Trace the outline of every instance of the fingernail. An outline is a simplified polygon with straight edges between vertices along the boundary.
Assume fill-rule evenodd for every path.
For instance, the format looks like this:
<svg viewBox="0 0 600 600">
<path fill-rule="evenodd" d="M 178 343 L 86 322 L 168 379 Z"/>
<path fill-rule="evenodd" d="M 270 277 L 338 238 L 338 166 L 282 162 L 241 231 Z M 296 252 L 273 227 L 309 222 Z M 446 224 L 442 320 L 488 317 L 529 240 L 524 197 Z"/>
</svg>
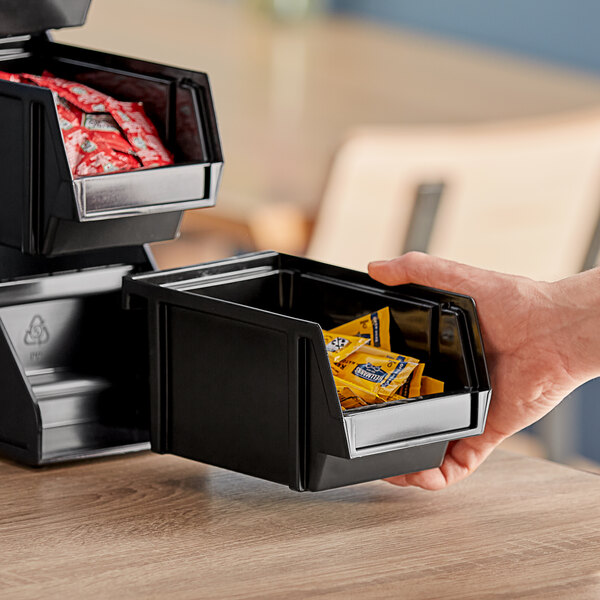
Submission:
<svg viewBox="0 0 600 600">
<path fill-rule="evenodd" d="M 374 261 L 369 263 L 368 266 L 368 267 L 372 267 L 376 268 L 384 265 L 387 264 L 388 261 L 384 260 L 379 260 L 381 261 Z"/>
</svg>

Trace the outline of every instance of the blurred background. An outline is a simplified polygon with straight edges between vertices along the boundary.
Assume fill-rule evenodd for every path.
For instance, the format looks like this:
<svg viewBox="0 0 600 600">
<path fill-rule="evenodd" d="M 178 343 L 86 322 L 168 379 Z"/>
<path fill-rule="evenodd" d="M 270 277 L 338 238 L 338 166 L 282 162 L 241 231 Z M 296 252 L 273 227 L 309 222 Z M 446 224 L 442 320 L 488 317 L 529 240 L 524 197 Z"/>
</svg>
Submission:
<svg viewBox="0 0 600 600">
<path fill-rule="evenodd" d="M 208 72 L 211 78 L 226 163 L 217 208 L 187 212 L 179 240 L 153 246 L 160 268 L 203 262 L 257 249 L 275 249 L 364 270 L 369 260 L 392 257 L 414 248 L 481 266 L 551 281 L 596 265 L 600 249 L 600 38 L 597 34 L 600 6 L 595 0 L 507 0 L 491 4 L 472 0 L 372 0 L 128 0 L 93 1 L 85 27 L 55 32 L 55 40 Z M 505 447 L 600 472 L 600 383 L 593 381 L 580 388 L 539 424 L 505 442 Z"/>
</svg>

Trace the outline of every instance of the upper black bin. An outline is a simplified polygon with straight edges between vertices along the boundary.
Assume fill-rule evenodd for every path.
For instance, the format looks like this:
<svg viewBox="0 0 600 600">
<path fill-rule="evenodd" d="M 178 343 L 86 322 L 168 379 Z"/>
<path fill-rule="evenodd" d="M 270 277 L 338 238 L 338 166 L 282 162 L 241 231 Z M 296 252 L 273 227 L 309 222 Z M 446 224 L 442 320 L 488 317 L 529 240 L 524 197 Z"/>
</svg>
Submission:
<svg viewBox="0 0 600 600">
<path fill-rule="evenodd" d="M 418 286 L 387 287 L 358 272 L 269 251 L 198 266 L 126 277 L 123 284 L 127 307 L 146 311 L 148 320 L 151 442 L 154 451 L 180 455 L 288 485 L 292 490 L 321 490 L 439 466 L 449 441 L 483 432 L 491 391 L 474 303 L 469 297 Z M 426 374 L 445 381 L 446 392 L 405 402 L 392 402 L 343 411 L 339 402 L 321 330 L 330 328 L 389 305 L 391 311 L 391 348 L 426 362 Z"/>
<path fill-rule="evenodd" d="M 183 209 L 214 206 L 223 160 L 209 83 L 205 74 L 129 58 L 53 43 L 45 32 L 47 28 L 80 25 L 84 20 L 90 0 L 38 0 L 34 2 L 0 1 L 0 71 L 41 74 L 45 69 L 59 77 L 89 85 L 120 100 L 142 101 L 161 138 L 174 157 L 175 165 L 84 177 L 73 177 L 68 163 L 52 92 L 43 88 L 0 80 L 0 181 L 0 243 L 29 254 L 51 256 L 101 248 L 140 244 L 176 237 Z"/>
</svg>

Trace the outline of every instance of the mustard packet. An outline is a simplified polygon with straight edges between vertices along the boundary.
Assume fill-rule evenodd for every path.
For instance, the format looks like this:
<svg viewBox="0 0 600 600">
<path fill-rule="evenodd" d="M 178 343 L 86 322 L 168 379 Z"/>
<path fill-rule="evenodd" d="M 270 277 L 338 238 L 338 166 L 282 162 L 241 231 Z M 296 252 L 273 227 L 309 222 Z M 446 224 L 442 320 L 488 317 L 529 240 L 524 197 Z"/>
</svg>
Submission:
<svg viewBox="0 0 600 600">
<path fill-rule="evenodd" d="M 348 409 L 371 404 L 378 404 L 386 401 L 375 394 L 360 386 L 334 376 L 335 385 L 342 408 Z"/>
<path fill-rule="evenodd" d="M 424 376 L 423 375 L 421 383 L 420 395 L 424 396 L 433 394 L 442 393 L 444 392 L 444 382 L 430 377 Z"/>
<path fill-rule="evenodd" d="M 390 314 L 389 307 L 385 307 L 375 312 L 368 314 L 329 330 L 330 333 L 337 333 L 368 338 L 369 342 L 372 346 L 379 347 L 390 352 Z"/>
<path fill-rule="evenodd" d="M 360 350 L 349 357 L 337 364 L 334 371 L 334 375 L 341 379 L 359 386 L 378 396 L 384 401 L 394 394 L 407 380 L 410 374 L 417 365 L 413 363 L 408 363 L 379 356 L 374 356 Z"/>
<path fill-rule="evenodd" d="M 407 380 L 396 393 L 396 395 L 400 395 L 406 398 L 415 398 L 421 395 L 421 388 L 423 372 L 425 367 L 425 363 L 419 363 L 409 376 Z"/>
<path fill-rule="evenodd" d="M 362 347 L 362 351 L 366 353 L 372 354 L 374 356 L 378 356 L 409 363 L 414 363 L 416 366 L 420 362 L 418 359 L 405 355 L 400 354 L 390 351 L 384 350 L 381 348 L 377 348 L 369 344 Z"/>
<path fill-rule="evenodd" d="M 344 359 L 354 352 L 367 344 L 369 339 L 358 336 L 354 336 L 337 333 L 332 333 L 323 329 L 324 338 L 329 359 L 335 363 L 336 363 Z"/>
</svg>

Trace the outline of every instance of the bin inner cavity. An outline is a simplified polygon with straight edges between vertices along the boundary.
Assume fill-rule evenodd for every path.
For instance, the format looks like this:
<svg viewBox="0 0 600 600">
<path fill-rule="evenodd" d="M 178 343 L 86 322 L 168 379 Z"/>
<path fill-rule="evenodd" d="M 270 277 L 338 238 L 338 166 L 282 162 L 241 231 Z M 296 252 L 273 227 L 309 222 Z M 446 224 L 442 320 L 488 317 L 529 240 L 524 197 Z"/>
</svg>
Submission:
<svg viewBox="0 0 600 600">
<path fill-rule="evenodd" d="M 156 128 L 163 143 L 173 153 L 175 164 L 198 163 L 212 162 L 204 133 L 205 129 L 201 94 L 192 81 L 182 82 L 165 74 L 157 73 L 152 75 L 136 72 L 133 67 L 127 68 L 128 59 L 107 55 L 107 64 L 92 63 L 44 51 L 25 58 L 0 61 L 0 70 L 17 73 L 25 72 L 40 75 L 46 70 L 58 77 L 82 83 L 123 101 L 142 102 L 146 113 Z M 53 49 L 60 46 L 49 45 Z"/>
<path fill-rule="evenodd" d="M 312 276 L 289 270 L 280 269 L 249 278 L 239 277 L 233 280 L 208 283 L 186 291 L 317 323 L 325 330 L 388 306 L 390 310 L 390 338 L 392 350 L 418 359 L 426 364 L 425 374 L 445 381 L 446 391 L 463 391 L 474 384 L 470 379 L 466 364 L 469 349 L 459 312 L 450 308 L 441 308 L 437 304 L 412 298 L 391 297 L 380 290 L 354 286 L 346 281 Z"/>
</svg>

